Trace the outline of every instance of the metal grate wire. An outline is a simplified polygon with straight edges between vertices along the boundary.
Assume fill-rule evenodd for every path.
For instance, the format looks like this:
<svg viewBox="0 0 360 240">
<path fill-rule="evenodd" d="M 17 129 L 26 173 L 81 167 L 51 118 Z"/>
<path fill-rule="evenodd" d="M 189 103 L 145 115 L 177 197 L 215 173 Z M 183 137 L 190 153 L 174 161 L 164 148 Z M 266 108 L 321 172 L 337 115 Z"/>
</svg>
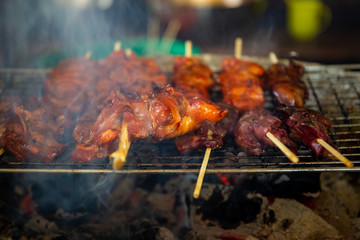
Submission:
<svg viewBox="0 0 360 240">
<path fill-rule="evenodd" d="M 360 69 L 360 65 L 339 65 L 327 66 L 303 62 L 306 68 L 304 79 L 309 89 L 310 97 L 305 107 L 319 111 L 325 115 L 332 123 L 331 134 L 332 140 L 339 148 L 341 153 L 354 163 L 354 168 L 348 168 L 339 162 L 327 162 L 314 158 L 306 148 L 302 147 L 297 151 L 301 162 L 297 164 L 291 163 L 277 148 L 269 148 L 263 156 L 250 156 L 239 150 L 231 138 L 223 148 L 212 151 L 208 167 L 206 173 L 255 173 L 280 172 L 360 171 L 360 72 L 356 71 Z M 49 164 L 33 161 L 24 163 L 18 161 L 9 153 L 3 154 L 0 159 L 0 172 L 5 173 L 94 173 L 150 174 L 155 173 L 197 173 L 200 168 L 204 152 L 194 152 L 184 155 L 178 153 L 172 140 L 167 140 L 157 144 L 143 141 L 133 142 L 127 158 L 127 164 L 120 170 L 113 170 L 107 159 L 99 160 L 87 163 L 77 163 L 71 162 L 69 156 L 71 151 L 71 147 L 61 156 Z M 41 96 L 42 83 L 49 70 L 45 69 L 0 69 L 0 95 L 19 95 L 25 98 L 33 94 Z M 215 60 L 206 55 L 204 61 L 211 65 L 215 71 L 218 70 L 219 55 Z M 271 110 L 273 107 L 270 93 L 266 92 L 266 108 Z M 265 68 L 269 63 L 263 60 Z"/>
</svg>

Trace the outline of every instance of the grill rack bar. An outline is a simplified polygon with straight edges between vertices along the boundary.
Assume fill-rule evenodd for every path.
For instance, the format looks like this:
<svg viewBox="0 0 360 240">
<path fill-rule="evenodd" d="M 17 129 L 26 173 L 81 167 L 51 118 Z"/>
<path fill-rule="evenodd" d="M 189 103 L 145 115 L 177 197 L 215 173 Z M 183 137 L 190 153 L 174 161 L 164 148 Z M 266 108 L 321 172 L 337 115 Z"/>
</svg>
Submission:
<svg viewBox="0 0 360 240">
<path fill-rule="evenodd" d="M 309 88 L 310 98 L 307 102 L 306 107 L 320 111 L 332 122 L 331 136 L 333 141 L 339 148 L 341 153 L 354 163 L 354 168 L 348 168 L 339 162 L 326 162 L 315 159 L 308 150 L 302 147 L 299 151 L 300 163 L 296 164 L 289 162 L 281 152 L 271 148 L 264 156 L 248 156 L 239 150 L 231 143 L 223 149 L 212 151 L 207 171 L 208 174 L 223 173 L 256 173 L 291 172 L 360 171 L 360 71 L 360 64 L 344 65 L 322 65 L 303 62 L 306 68 L 305 81 Z M 113 170 L 107 159 L 83 164 L 69 162 L 68 154 L 50 164 L 35 162 L 24 163 L 16 161 L 13 156 L 6 154 L 0 158 L 0 173 L 70 173 L 81 174 L 85 173 L 116 174 L 167 174 L 198 173 L 202 161 L 203 153 L 199 152 L 184 156 L 174 153 L 174 146 L 168 142 L 161 145 L 149 144 L 148 148 L 135 152 L 130 149 L 127 163 L 121 170 Z M 0 79 L 5 80 L 0 82 L 0 95 L 11 94 L 18 94 L 26 97 L 32 94 L 41 95 L 41 84 L 49 69 L 0 69 Z M 208 54 L 200 57 L 216 71 L 220 69 L 221 60 L 224 56 Z M 168 64 L 172 62 L 167 56 L 164 60 L 158 60 L 164 71 L 168 71 L 172 66 L 161 65 L 164 61 Z M 265 68 L 270 64 L 267 59 L 252 58 L 248 59 L 261 63 Z M 265 108 L 272 109 L 271 96 L 267 92 Z M 164 153 L 164 149 L 169 149 L 173 156 Z M 138 150 L 138 146 L 144 146 L 140 143 L 133 148 Z"/>
</svg>

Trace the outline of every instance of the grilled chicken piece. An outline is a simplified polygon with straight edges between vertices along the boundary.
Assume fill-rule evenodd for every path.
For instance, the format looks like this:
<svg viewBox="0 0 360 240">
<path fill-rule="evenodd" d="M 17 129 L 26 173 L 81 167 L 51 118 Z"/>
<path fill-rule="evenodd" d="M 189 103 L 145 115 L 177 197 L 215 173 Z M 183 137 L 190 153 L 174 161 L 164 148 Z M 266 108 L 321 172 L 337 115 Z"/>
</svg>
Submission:
<svg viewBox="0 0 360 240">
<path fill-rule="evenodd" d="M 290 132 L 290 137 L 300 144 L 304 145 L 317 157 L 321 157 L 326 160 L 336 160 L 334 156 L 331 154 L 317 142 L 318 137 L 323 140 L 333 147 L 334 149 L 338 150 L 338 148 L 332 143 L 329 135 L 329 131 L 331 124 L 323 115 L 316 111 L 301 107 L 278 107 L 277 110 L 280 117 L 287 126 Z"/>
<path fill-rule="evenodd" d="M 214 72 L 207 66 L 201 62 L 198 58 L 192 57 L 191 58 L 182 56 L 177 56 L 174 61 L 174 68 L 172 78 L 172 84 L 176 90 L 184 94 L 187 98 L 198 97 L 203 98 L 210 99 L 209 93 L 210 89 L 214 86 L 214 81 L 212 77 Z"/>
<path fill-rule="evenodd" d="M 98 70 L 99 66 L 97 62 L 89 60 L 85 58 L 73 58 L 62 61 L 56 68 L 54 68 L 44 82 L 43 89 L 44 92 L 43 101 L 45 103 L 52 109 L 54 116 L 67 115 L 75 115 L 82 111 L 83 107 L 87 102 L 87 93 L 95 84 L 98 78 Z"/>
<path fill-rule="evenodd" d="M 12 110 L 8 116 L 9 117 L 5 123 L 4 122 L 0 128 L 1 135 L 0 138 L 0 146 L 13 153 L 18 160 L 23 161 L 30 159 L 36 159 L 45 162 L 50 162 L 62 152 L 64 145 L 60 143 L 55 138 L 63 133 L 63 129 L 56 124 L 53 118 L 45 108 L 38 108 L 33 111 L 28 111 L 21 105 Z"/>
<path fill-rule="evenodd" d="M 173 138 L 187 133 L 198 128 L 205 119 L 214 122 L 221 120 L 225 116 L 226 111 L 213 103 L 198 98 L 188 99 L 181 93 L 175 91 L 171 86 L 164 88 L 154 88 L 153 93 L 140 98 L 130 99 L 119 93 L 112 93 L 106 101 L 108 103 L 101 112 L 91 129 L 91 133 L 74 133 L 75 135 L 83 137 L 75 137 L 81 140 L 72 153 L 72 159 L 79 161 L 89 161 L 93 159 L 103 157 L 115 150 L 119 139 L 122 120 L 127 123 L 129 138 L 131 140 L 146 138 L 150 137 L 153 141 L 160 141 L 164 139 Z M 75 128 L 80 131 L 84 128 Z"/>
<path fill-rule="evenodd" d="M 288 106 L 293 106 L 302 107 L 308 97 L 308 92 L 306 84 L 301 80 L 301 78 L 305 72 L 305 70 L 303 66 L 294 62 L 290 60 L 289 67 L 279 63 L 277 64 L 273 64 L 268 70 L 268 86 L 271 90 L 276 99 L 276 101 L 280 104 Z"/>
<path fill-rule="evenodd" d="M 265 136 L 268 131 L 271 133 L 284 144 L 291 149 L 296 148 L 296 144 L 289 138 L 287 132 L 282 126 L 282 121 L 278 118 L 274 116 L 268 111 L 264 109 L 257 109 L 246 112 L 238 121 L 235 127 L 234 131 L 234 135 L 236 144 L 248 154 L 259 155 L 263 154 L 265 150 L 268 146 L 275 146 L 273 142 Z"/>
<path fill-rule="evenodd" d="M 251 62 L 243 60 L 232 58 L 224 58 L 222 65 L 222 71 L 217 80 L 221 86 L 221 90 L 223 94 L 225 102 L 232 105 L 236 108 L 241 112 L 243 112 L 261 107 L 264 103 L 263 82 L 261 78 L 267 75 L 265 71 L 261 66 Z"/>
<path fill-rule="evenodd" d="M 239 111 L 231 106 L 224 103 L 218 104 L 228 111 L 224 118 L 217 122 L 216 123 L 212 123 L 206 120 L 201 125 L 198 129 L 176 139 L 175 143 L 179 152 L 183 154 L 189 152 L 193 150 L 198 150 L 206 148 L 216 149 L 222 147 L 224 143 L 228 136 L 232 134 L 234 128 L 239 116 Z"/>
</svg>

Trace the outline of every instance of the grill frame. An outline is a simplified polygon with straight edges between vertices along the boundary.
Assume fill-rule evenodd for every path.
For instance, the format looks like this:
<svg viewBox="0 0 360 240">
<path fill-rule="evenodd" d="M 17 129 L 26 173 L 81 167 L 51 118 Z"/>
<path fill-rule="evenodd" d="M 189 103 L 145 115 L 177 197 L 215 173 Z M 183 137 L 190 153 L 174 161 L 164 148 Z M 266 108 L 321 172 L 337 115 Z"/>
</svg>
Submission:
<svg viewBox="0 0 360 240">
<path fill-rule="evenodd" d="M 339 148 L 341 153 L 355 164 L 353 168 L 348 168 L 340 162 L 328 162 L 315 159 L 307 149 L 300 147 L 299 152 L 300 163 L 296 164 L 291 163 L 278 149 L 271 148 L 262 156 L 250 156 L 237 149 L 232 141 L 222 149 L 212 151 L 206 173 L 260 173 L 283 172 L 317 172 L 360 171 L 360 64 L 340 65 L 324 65 L 307 62 L 299 62 L 305 65 L 306 71 L 304 79 L 309 89 L 309 99 L 304 106 L 322 112 L 332 123 L 331 136 L 333 141 Z M 196 152 L 185 155 L 181 155 L 175 151 L 174 145 L 171 139 L 158 144 L 150 143 L 144 148 L 144 141 L 136 142 L 130 147 L 127 163 L 121 170 L 113 170 L 107 159 L 86 163 L 72 163 L 69 159 L 69 153 L 65 154 L 51 163 L 29 162 L 19 162 L 10 154 L 3 155 L 0 159 L 0 173 L 108 173 L 131 174 L 168 174 L 197 173 L 200 168 L 204 152 Z M 41 88 L 43 80 L 51 69 L 0 69 L 0 96 L 7 95 L 21 95 L 26 98 L 31 94 L 41 96 Z M 221 61 L 225 55 L 202 54 L 198 56 L 216 72 L 220 71 Z M 164 72 L 171 72 L 173 56 L 159 56 L 155 57 Z M 271 64 L 267 58 L 244 56 L 245 59 L 257 62 L 266 68 Z M 264 107 L 270 110 L 273 108 L 272 99 L 269 92 L 265 92 L 266 103 Z M 288 60 L 279 60 L 283 63 Z"/>
</svg>

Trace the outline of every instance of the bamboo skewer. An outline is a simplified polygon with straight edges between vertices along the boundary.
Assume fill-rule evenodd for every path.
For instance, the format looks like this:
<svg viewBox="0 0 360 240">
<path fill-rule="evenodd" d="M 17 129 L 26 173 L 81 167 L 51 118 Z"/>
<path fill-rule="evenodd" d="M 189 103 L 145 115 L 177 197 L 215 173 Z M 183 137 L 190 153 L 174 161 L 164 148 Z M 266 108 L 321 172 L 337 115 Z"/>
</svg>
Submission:
<svg viewBox="0 0 360 240">
<path fill-rule="evenodd" d="M 277 56 L 274 52 L 270 52 L 269 54 L 269 58 L 271 62 L 271 63 L 276 64 L 279 62 Z"/>
<path fill-rule="evenodd" d="M 193 193 L 193 197 L 197 199 L 198 198 L 199 198 L 200 193 L 204 177 L 208 163 L 211 151 L 211 148 L 206 148 L 205 154 L 203 159 L 201 167 L 199 173 L 196 185 Z M 186 40 L 188 41 L 185 41 L 185 56 L 188 58 L 192 57 L 192 43 L 190 40 Z"/>
<path fill-rule="evenodd" d="M 270 132 L 267 132 L 266 135 L 266 137 L 270 139 L 284 154 L 290 161 L 294 163 L 298 163 L 299 162 L 299 158 L 290 150 L 278 139 Z"/>
<path fill-rule="evenodd" d="M 121 126 L 119 144 L 117 150 L 111 154 L 110 154 L 109 158 L 112 163 L 114 171 L 120 168 L 125 164 L 127 155 L 131 144 L 131 142 L 129 139 L 128 134 L 127 123 L 124 121 L 122 121 L 122 125 Z M 114 43 L 114 51 L 118 51 L 121 50 L 121 43 L 122 42 L 118 41 Z M 132 52 L 131 49 L 126 49 L 124 53 L 128 56 L 130 56 Z"/>
<path fill-rule="evenodd" d="M 344 163 L 344 165 L 350 168 L 354 166 L 354 164 L 339 152 L 326 142 L 322 139 L 318 138 L 315 140 L 323 147 L 327 150 L 335 157 L 340 161 Z M 274 52 L 270 52 L 269 54 L 269 58 L 270 60 L 273 64 L 277 64 L 279 62 L 277 57 L 275 53 Z"/>
<path fill-rule="evenodd" d="M 235 39 L 235 42 L 234 55 L 236 59 L 241 59 L 242 55 L 242 47 L 243 43 L 242 38 L 239 37 Z"/>
<path fill-rule="evenodd" d="M 195 199 L 199 198 L 200 193 L 202 185 L 206 170 L 210 155 L 211 151 L 211 148 L 207 148 L 205 152 L 204 158 L 202 163 L 198 177 L 193 194 L 193 196 Z"/>
<path fill-rule="evenodd" d="M 131 142 L 128 137 L 128 131 L 126 122 L 123 121 L 122 123 L 120 137 L 118 148 L 116 151 L 111 154 L 110 155 L 109 157 L 112 162 L 113 166 L 113 169 L 116 170 L 120 168 L 125 164 L 128 151 L 130 147 Z"/>
<path fill-rule="evenodd" d="M 185 43 L 185 57 L 189 58 L 192 57 L 192 42 L 190 40 L 186 40 Z"/>
<path fill-rule="evenodd" d="M 322 139 L 318 138 L 319 139 L 316 139 L 318 143 L 322 146 L 327 150 L 340 161 L 343 162 L 344 165 L 350 168 L 352 168 L 354 165 L 351 161 L 344 156 L 330 145 Z"/>
<path fill-rule="evenodd" d="M 166 30 L 164 32 L 163 36 L 161 40 L 161 49 L 163 53 L 170 53 L 170 51 L 180 30 L 181 26 L 181 22 L 178 19 L 174 18 L 175 19 L 171 19 L 167 26 Z"/>
<path fill-rule="evenodd" d="M 87 51 L 84 57 L 87 59 L 90 59 L 92 55 L 92 52 L 91 51 Z"/>
<path fill-rule="evenodd" d="M 121 41 L 116 41 L 114 45 L 113 51 L 117 51 L 121 50 L 122 45 Z"/>
<path fill-rule="evenodd" d="M 299 162 L 299 158 L 290 150 L 289 150 L 287 146 L 286 146 L 278 139 L 272 134 L 269 132 L 266 133 L 266 137 L 267 137 L 279 148 L 290 161 L 294 163 L 298 163 Z M 274 52 L 270 52 L 269 54 L 269 58 L 270 60 L 273 64 L 277 64 L 279 62 L 277 57 L 275 53 Z"/>
</svg>

